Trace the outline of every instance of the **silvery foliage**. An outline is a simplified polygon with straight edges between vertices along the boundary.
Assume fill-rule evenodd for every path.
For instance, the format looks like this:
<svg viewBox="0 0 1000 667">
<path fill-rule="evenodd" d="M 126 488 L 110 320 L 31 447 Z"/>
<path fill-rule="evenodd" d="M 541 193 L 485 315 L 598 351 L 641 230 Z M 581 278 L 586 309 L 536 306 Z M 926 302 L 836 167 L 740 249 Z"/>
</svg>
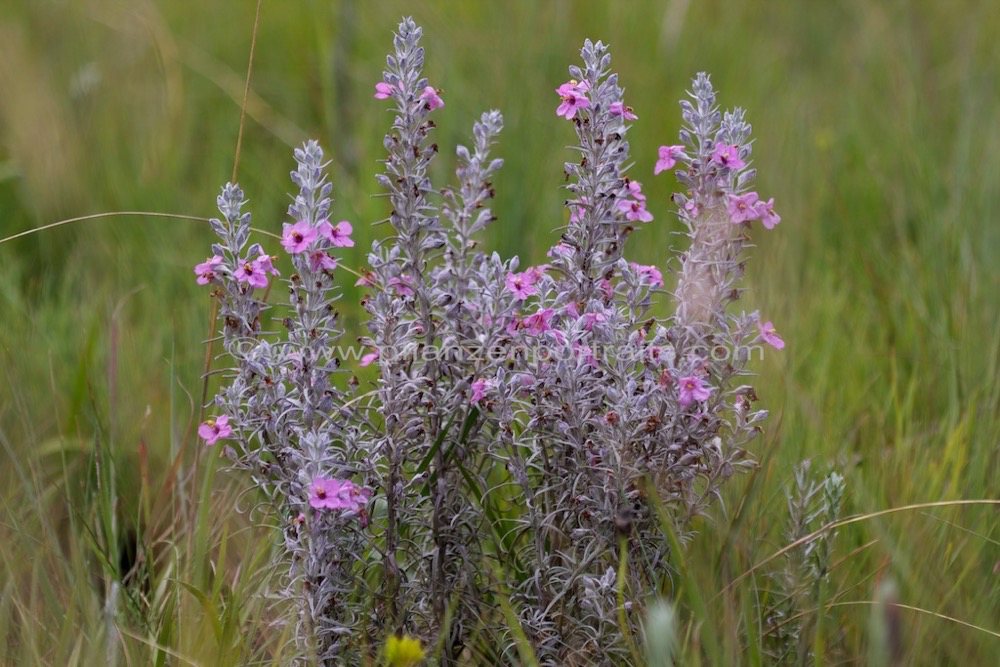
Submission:
<svg viewBox="0 0 1000 667">
<path fill-rule="evenodd" d="M 422 75 L 423 49 L 419 44 L 422 30 L 407 18 L 399 26 L 383 79 L 393 87 L 394 122 L 383 143 L 388 153 L 379 182 L 388 192 L 392 236 L 373 244 L 369 257 L 375 291 L 362 302 L 369 314 L 369 336 L 362 341 L 379 352 L 380 375 L 374 407 L 382 421 L 372 425 L 372 439 L 368 446 L 376 461 L 377 486 L 384 491 L 384 578 L 377 592 L 383 621 L 390 628 L 404 627 L 412 633 L 432 640 L 453 605 L 447 653 L 459 645 L 477 619 L 486 584 L 481 539 L 487 533 L 480 504 L 468 486 L 484 488 L 487 461 L 482 455 L 482 444 L 491 439 L 469 398 L 470 383 L 481 374 L 496 374 L 499 362 L 477 352 L 500 344 L 513 302 L 502 281 L 511 265 L 475 250 L 474 236 L 494 219 L 486 203 L 494 196 L 489 179 L 503 163 L 488 156 L 495 137 L 502 129 L 501 114 L 487 111 L 473 127 L 473 148 L 458 147 L 457 187 L 444 190 L 440 209 L 429 200 L 436 193 L 426 173 L 438 150 L 427 138 L 434 126 L 428 105 L 420 96 L 428 84 Z"/>
<path fill-rule="evenodd" d="M 782 566 L 770 575 L 776 586 L 775 602 L 764 613 L 768 627 L 768 650 L 777 664 L 800 664 L 811 659 L 812 641 L 806 629 L 807 620 L 803 613 L 822 606 L 824 599 L 821 588 L 829 579 L 836 531 L 825 531 L 784 555 Z M 818 479 L 808 459 L 795 467 L 791 488 L 786 494 L 788 517 L 784 537 L 790 544 L 802 540 L 817 530 L 840 519 L 846 487 L 845 477 L 833 469 L 823 478 Z"/>
<path fill-rule="evenodd" d="M 570 208 L 582 211 L 562 232 L 562 241 L 574 252 L 553 255 L 551 270 L 539 285 L 538 309 L 553 309 L 552 330 L 545 333 L 547 348 L 562 351 L 547 358 L 525 359 L 520 368 L 534 380 L 528 399 L 517 383 L 498 382 L 500 413 L 512 415 L 493 455 L 504 461 L 524 496 L 525 511 L 519 519 L 526 537 L 516 551 L 523 570 L 516 591 L 523 625 L 543 661 L 553 664 L 616 661 L 626 656 L 608 576 L 618 565 L 622 540 L 626 549 L 625 608 L 634 610 L 656 592 L 667 569 L 668 544 L 648 497 L 656 494 L 681 527 L 719 498 L 721 486 L 734 472 L 752 465 L 745 449 L 766 413 L 752 408 L 753 388 L 742 383 L 750 345 L 756 338 L 757 313 L 730 315 L 726 306 L 740 295 L 734 283 L 742 274 L 747 239 L 743 226 L 733 225 L 726 213 L 727 196 L 743 191 L 754 172 L 725 170 L 709 159 L 717 141 L 736 144 L 744 160 L 750 156 L 749 129 L 740 110 L 720 116 L 708 77 L 700 74 L 694 83 L 691 102 L 682 103 L 686 126 L 680 137 L 688 148 L 680 178 L 690 193 L 675 198 L 688 231 L 689 249 L 679 256 L 674 316 L 661 321 L 650 315 L 654 291 L 621 253 L 632 228 L 615 204 L 628 195 L 628 124 L 610 108 L 623 97 L 604 44 L 587 42 L 582 51 L 584 66 L 570 68 L 572 78 L 586 82 L 590 105 L 574 119 L 582 159 L 566 165 Z M 677 378 L 694 375 L 704 378 L 713 388 L 710 400 L 685 407 L 678 403 Z M 638 622 L 630 610 L 629 621 L 634 630 Z M 698 208 L 683 207 L 690 199 Z"/>
<path fill-rule="evenodd" d="M 221 340 L 234 367 L 224 372 L 225 382 L 214 402 L 229 418 L 235 434 L 225 452 L 235 468 L 248 473 L 277 517 L 289 566 L 279 598 L 293 600 L 299 609 L 296 633 L 302 654 L 325 660 L 339 653 L 345 636 L 362 622 L 365 594 L 356 556 L 369 548 L 370 539 L 359 528 L 355 517 L 309 511 L 310 484 L 317 476 L 370 478 L 371 473 L 359 442 L 360 430 L 347 394 L 333 380 L 340 367 L 333 344 L 341 337 L 335 303 L 340 294 L 329 271 L 314 271 L 305 253 L 291 256 L 295 272 L 286 281 L 288 299 L 283 309 L 289 315 L 279 323 L 266 320 L 267 307 L 246 283 L 234 279 L 236 268 L 264 253 L 258 245 L 246 248 L 250 232 L 250 213 L 243 213 L 244 192 L 231 183 L 224 188 L 218 202 L 222 218 L 211 222 L 221 241 L 213 246 L 213 252 L 224 258 L 216 288 L 223 325 Z M 331 187 L 324 173 L 323 152 L 314 141 L 295 151 L 298 168 L 290 176 L 299 190 L 288 209 L 288 217 L 318 226 L 329 215 Z M 320 236 L 318 248 L 327 249 L 329 242 Z"/>
<path fill-rule="evenodd" d="M 672 295 L 656 289 L 622 253 L 633 228 L 616 204 L 629 196 L 629 123 L 610 109 L 623 96 L 605 44 L 587 41 L 570 76 L 586 84 L 590 105 L 574 118 L 579 159 L 566 164 L 568 206 L 574 213 L 546 270 L 538 267 L 537 295 L 520 302 L 504 284 L 519 262 L 479 251 L 475 237 L 491 220 L 492 177 L 502 163 L 489 155 L 503 118 L 491 110 L 474 125 L 472 146 L 457 148 L 457 185 L 438 192 L 427 175 L 437 151 L 426 101 L 420 28 L 407 18 L 399 26 L 384 74 L 394 108 L 384 173 L 376 177 L 389 196 L 391 233 L 369 251 L 368 334 L 358 340 L 378 353 L 379 376 L 373 391 L 359 394 L 351 382 L 338 382 L 336 290 L 331 273 L 313 271 L 305 253 L 293 256 L 284 336 L 262 330 L 267 306 L 232 276 L 237 266 L 260 249 L 248 248 L 249 222 L 239 188 L 224 188 L 215 254 L 225 257 L 218 281 L 226 352 L 235 362 L 216 401 L 235 426 L 231 458 L 277 508 L 289 569 L 282 595 L 300 604 L 297 637 L 301 654 L 325 664 L 355 664 L 393 632 L 403 631 L 442 647 L 442 661 L 452 663 L 476 637 L 499 637 L 502 655 L 516 654 L 495 596 L 508 595 L 543 664 L 608 663 L 628 658 L 618 619 L 620 593 L 630 633 L 638 631 L 640 610 L 668 574 L 668 545 L 649 499 L 658 497 L 680 529 L 714 503 L 729 476 L 752 465 L 746 449 L 767 413 L 753 408 L 754 390 L 742 382 L 758 315 L 728 313 L 730 303 L 739 298 L 747 230 L 726 217 L 727 196 L 746 190 L 754 170 L 724 170 L 709 158 L 717 141 L 736 144 L 744 161 L 750 154 L 749 128 L 741 110 L 721 115 L 708 76 L 699 75 L 682 107 L 686 150 L 678 176 L 689 191 L 674 197 L 687 230 L 688 248 L 676 257 L 677 287 Z M 317 226 L 331 206 L 320 148 L 312 142 L 296 152 L 298 193 L 288 216 Z M 368 517 L 310 511 L 308 483 L 318 475 L 350 479 L 375 491 Z M 702 377 L 713 389 L 708 401 L 679 405 L 678 377 Z M 674 315 L 656 318 L 654 298 L 673 302 Z M 617 576 L 623 544 L 626 564 L 623 592 L 618 590 Z M 528 326 L 532 314 L 544 315 L 545 327 Z"/>
</svg>

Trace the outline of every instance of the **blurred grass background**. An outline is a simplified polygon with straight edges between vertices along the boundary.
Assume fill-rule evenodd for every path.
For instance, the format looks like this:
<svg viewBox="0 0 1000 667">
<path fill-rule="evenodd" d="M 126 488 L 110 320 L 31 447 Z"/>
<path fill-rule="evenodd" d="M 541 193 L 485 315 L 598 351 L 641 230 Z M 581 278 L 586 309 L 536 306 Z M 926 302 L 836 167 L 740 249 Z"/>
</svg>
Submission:
<svg viewBox="0 0 1000 667">
<path fill-rule="evenodd" d="M 1000 496 L 1000 50 L 1000 8 L 989 2 L 554 1 L 552 2 L 264 2 L 239 174 L 258 227 L 277 230 L 284 218 L 292 147 L 314 136 L 331 157 L 336 216 L 354 221 L 358 245 L 344 256 L 358 267 L 385 211 L 373 178 L 389 118 L 371 95 L 399 16 L 411 15 L 424 26 L 428 76 L 448 105 L 436 116 L 440 185 L 481 110 L 500 108 L 507 122 L 497 153 L 505 158 L 486 247 L 540 262 L 564 216 L 560 186 L 572 128 L 555 118 L 555 93 L 585 36 L 610 42 L 627 98 L 640 117 L 631 133 L 636 178 L 644 181 L 657 220 L 632 238 L 631 259 L 665 265 L 679 225 L 669 212 L 673 177 L 652 177 L 657 145 L 674 142 L 680 121 L 676 102 L 697 70 L 711 72 L 723 106 L 745 106 L 754 125 L 760 193 L 775 197 L 784 222 L 773 233 L 761 234 L 748 269 L 749 303 L 774 322 L 790 345 L 761 364 L 758 393 L 773 413 L 757 449 L 763 465 L 755 479 L 738 483 L 714 522 L 701 523 L 687 559 L 707 596 L 783 544 L 784 490 L 793 465 L 804 459 L 839 469 L 848 479 L 847 512 L 859 514 L 916 502 Z M 210 229 L 196 221 L 117 217 L 83 222 L 0 244 L 0 438 L 6 463 L 0 471 L 0 664 L 89 664 L 119 642 L 137 655 L 157 643 L 200 664 L 241 664 L 280 652 L 281 638 L 267 630 L 268 608 L 258 600 L 269 545 L 232 512 L 239 484 L 204 472 L 188 484 L 173 484 L 171 463 L 185 441 L 198 398 L 211 301 L 190 270 L 209 253 Z M 255 3 L 146 0 L 13 0 L 0 9 L 0 237 L 80 214 L 133 210 L 213 216 L 216 191 L 231 176 Z M 892 577 L 903 602 L 1000 632 L 1000 516 L 994 508 L 970 507 L 904 513 L 852 526 L 839 533 L 835 588 L 850 599 L 871 600 L 877 581 Z M 902 664 L 990 664 L 1000 650 L 997 637 L 925 614 L 902 612 Z M 143 599 L 126 605 L 138 620 L 129 626 L 109 611 L 116 562 L 135 535 L 150 562 L 161 563 Z M 868 608 L 833 608 L 816 646 L 841 662 L 864 662 Z M 725 598 L 723 626 L 738 632 L 742 597 Z M 343 306 L 350 330 L 359 331 L 358 294 L 349 288 Z"/>
</svg>

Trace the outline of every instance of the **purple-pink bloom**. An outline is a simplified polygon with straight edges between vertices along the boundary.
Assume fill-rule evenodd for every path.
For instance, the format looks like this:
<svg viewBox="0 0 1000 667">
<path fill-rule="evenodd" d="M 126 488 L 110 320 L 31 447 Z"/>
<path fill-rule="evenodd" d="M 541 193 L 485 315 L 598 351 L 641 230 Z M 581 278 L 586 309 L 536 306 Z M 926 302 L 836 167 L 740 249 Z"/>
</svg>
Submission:
<svg viewBox="0 0 1000 667">
<path fill-rule="evenodd" d="M 548 264 L 541 264 L 541 265 L 529 267 L 525 270 L 524 274 L 529 278 L 532 283 L 539 281 L 546 273 L 551 266 Z"/>
<path fill-rule="evenodd" d="M 206 446 L 214 445 L 218 440 L 228 438 L 232 433 L 232 429 L 228 422 L 230 416 L 226 415 L 222 415 L 216 418 L 208 420 L 200 425 L 198 429 L 198 436 L 205 440 Z"/>
<path fill-rule="evenodd" d="M 359 363 L 360 367 L 365 367 L 370 365 L 375 362 L 379 359 L 379 355 L 378 351 L 373 351 L 362 356 Z"/>
<path fill-rule="evenodd" d="M 592 331 L 593 327 L 596 323 L 602 323 L 608 320 L 606 315 L 602 313 L 593 313 L 589 312 L 583 314 L 579 319 L 583 320 L 584 324 L 583 325 L 585 330 Z"/>
<path fill-rule="evenodd" d="M 421 99 L 425 100 L 430 110 L 433 110 L 445 107 L 445 105 L 440 95 L 441 90 L 437 90 L 431 86 L 426 86 L 420 96 Z"/>
<path fill-rule="evenodd" d="M 253 261 L 248 260 L 244 260 L 235 272 L 235 276 L 238 282 L 247 282 L 251 287 L 258 288 L 263 288 L 267 287 L 267 278 L 265 268 L 259 258 Z"/>
<path fill-rule="evenodd" d="M 355 286 L 372 287 L 376 284 L 376 278 L 374 273 L 370 271 L 365 271 L 363 275 L 355 282 Z"/>
<path fill-rule="evenodd" d="M 391 96 L 395 91 L 395 86 L 385 82 L 380 82 L 375 85 L 376 91 L 374 95 L 374 99 L 385 99 Z"/>
<path fill-rule="evenodd" d="M 389 280 L 388 286 L 394 288 L 399 295 L 404 296 L 412 296 L 416 294 L 413 288 L 414 282 L 413 278 L 408 275 L 404 274 L 399 277 L 396 277 Z"/>
<path fill-rule="evenodd" d="M 757 219 L 761 215 L 756 205 L 758 201 L 758 196 L 756 192 L 749 192 L 743 195 L 729 195 L 727 209 L 734 224 L 738 224 L 743 222 Z"/>
<path fill-rule="evenodd" d="M 321 509 L 338 509 L 340 505 L 338 498 L 341 488 L 341 482 L 335 479 L 329 479 L 322 476 L 318 476 L 313 481 L 309 488 L 310 492 L 309 504 L 314 508 Z"/>
<path fill-rule="evenodd" d="M 637 120 L 637 116 L 631 106 L 625 106 L 623 102 L 617 101 L 611 104 L 609 108 L 609 113 L 613 116 L 622 116 L 627 120 Z"/>
<path fill-rule="evenodd" d="M 646 208 L 646 203 L 644 199 L 640 200 L 635 200 L 621 199 L 617 204 L 620 211 L 625 214 L 626 219 L 633 222 L 638 221 L 647 223 L 653 220 L 653 216 Z"/>
<path fill-rule="evenodd" d="M 570 222 L 580 222 L 583 218 L 587 210 L 585 205 L 589 203 L 587 197 L 581 197 L 578 204 L 572 204 L 569 206 L 570 212 Z"/>
<path fill-rule="evenodd" d="M 758 201 L 756 205 L 757 212 L 763 225 L 767 229 L 772 229 L 781 221 L 781 217 L 774 210 L 774 198 L 772 197 L 766 202 Z"/>
<path fill-rule="evenodd" d="M 277 257 L 272 257 L 265 253 L 259 244 L 254 244 L 251 248 L 251 254 L 255 249 L 259 256 L 253 262 L 256 267 L 265 274 L 280 275 L 278 270 L 274 267 L 272 261 Z"/>
<path fill-rule="evenodd" d="M 328 239 L 334 247 L 354 247 L 354 242 L 350 237 L 353 231 L 352 225 L 347 221 L 340 221 L 335 225 L 331 225 L 330 221 L 324 221 L 318 226 L 319 234 Z"/>
<path fill-rule="evenodd" d="M 693 200 L 689 200 L 684 204 L 684 208 L 691 217 L 697 217 L 701 211 L 701 208 L 699 204 Z"/>
<path fill-rule="evenodd" d="M 745 163 L 739 156 L 738 148 L 734 145 L 720 143 L 716 145 L 710 159 L 726 168 L 733 169 L 740 169 L 744 167 Z"/>
<path fill-rule="evenodd" d="M 563 242 L 561 242 L 554 246 L 546 253 L 548 257 L 568 257 L 573 255 L 574 251 L 573 247 Z"/>
<path fill-rule="evenodd" d="M 333 257 L 323 250 L 318 249 L 311 252 L 309 256 L 310 266 L 315 273 L 322 270 L 331 271 L 337 269 L 337 260 Z"/>
<path fill-rule="evenodd" d="M 533 286 L 538 278 L 534 276 L 528 271 L 516 274 L 508 272 L 505 282 L 507 289 L 513 293 L 518 300 L 524 301 L 528 296 L 537 294 L 538 290 Z"/>
<path fill-rule="evenodd" d="M 655 265 L 639 265 L 638 263 L 632 262 L 630 265 L 642 281 L 654 288 L 663 286 L 664 284 L 661 271 Z"/>
<path fill-rule="evenodd" d="M 301 220 L 293 224 L 284 223 L 283 228 L 283 236 L 281 242 L 286 251 L 292 254 L 297 254 L 306 250 L 316 239 L 318 235 L 317 229 L 311 226 L 309 222 L 305 220 Z"/>
<path fill-rule="evenodd" d="M 585 94 L 589 87 L 588 82 L 579 83 L 574 80 L 572 80 L 559 86 L 556 90 L 562 100 L 557 110 L 557 116 L 563 116 L 568 119 L 573 119 L 578 109 L 585 109 L 590 107 L 590 103 Z"/>
<path fill-rule="evenodd" d="M 341 509 L 356 513 L 363 511 L 372 494 L 371 489 L 359 487 L 350 480 L 343 480 L 340 486 L 340 490 L 338 494 L 338 498 Z"/>
<path fill-rule="evenodd" d="M 551 330 L 550 322 L 555 312 L 552 308 L 544 308 L 524 318 L 522 324 L 522 328 L 530 335 L 536 336 Z"/>
<path fill-rule="evenodd" d="M 487 380 L 481 378 L 476 380 L 471 384 L 472 394 L 470 401 L 471 404 L 477 404 L 481 402 L 485 396 L 487 391 L 489 388 L 489 384 Z"/>
<path fill-rule="evenodd" d="M 678 402 L 681 406 L 686 407 L 695 401 L 702 402 L 709 398 L 713 388 L 708 386 L 702 379 L 696 376 L 681 377 L 678 383 L 679 387 Z"/>
<path fill-rule="evenodd" d="M 646 196 L 641 192 L 642 188 L 641 182 L 633 180 L 628 180 L 628 184 L 627 188 L 630 196 L 631 196 L 637 200 L 642 201 L 646 201 Z"/>
<path fill-rule="evenodd" d="M 658 152 L 658 159 L 655 165 L 654 171 L 654 175 L 658 174 L 666 170 L 672 169 L 676 164 L 677 160 L 686 156 L 684 152 L 684 146 L 680 145 L 674 145 L 668 146 L 664 145 L 659 147 Z"/>
<path fill-rule="evenodd" d="M 194 272 L 197 276 L 197 284 L 204 285 L 214 281 L 216 277 L 215 268 L 219 266 L 223 260 L 221 256 L 216 255 L 199 264 L 194 268 Z"/>
<path fill-rule="evenodd" d="M 760 336 L 762 340 L 776 349 L 781 350 L 786 345 L 782 338 L 778 335 L 774 326 L 770 320 L 762 323 L 759 319 L 757 322 L 757 326 L 760 332 Z"/>
<path fill-rule="evenodd" d="M 347 510 L 349 512 L 360 512 L 367 503 L 371 495 L 371 490 L 358 487 L 350 480 L 340 480 L 317 476 L 310 486 L 310 505 L 317 509 Z"/>
</svg>

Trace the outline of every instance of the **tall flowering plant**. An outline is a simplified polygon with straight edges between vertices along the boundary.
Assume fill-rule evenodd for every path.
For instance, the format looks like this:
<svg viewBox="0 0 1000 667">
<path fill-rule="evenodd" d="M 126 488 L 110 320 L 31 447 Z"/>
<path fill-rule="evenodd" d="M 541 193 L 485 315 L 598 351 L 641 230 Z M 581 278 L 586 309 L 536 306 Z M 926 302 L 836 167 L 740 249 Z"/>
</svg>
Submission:
<svg viewBox="0 0 1000 667">
<path fill-rule="evenodd" d="M 750 129 L 741 110 L 720 114 L 709 78 L 701 73 L 692 84 L 691 100 L 682 102 L 682 144 L 661 146 L 654 173 L 673 168 L 688 191 L 673 196 L 689 236 L 689 248 L 676 258 L 677 286 L 673 293 L 674 315 L 662 320 L 651 315 L 654 299 L 665 294 L 661 268 L 626 261 L 623 249 L 628 238 L 652 219 L 641 184 L 627 176 L 629 124 L 638 117 L 624 102 L 605 44 L 587 42 L 582 50 L 583 66 L 570 68 L 571 80 L 560 86 L 557 114 L 574 123 L 580 161 L 566 163 L 569 221 L 549 255 L 552 262 L 509 288 L 522 299 L 517 328 L 525 349 L 546 351 L 518 359 L 518 368 L 530 381 L 530 396 L 523 393 L 523 384 L 495 382 L 497 400 L 512 422 L 492 452 L 508 468 L 525 499 L 525 511 L 518 519 L 533 540 L 526 540 L 520 553 L 527 558 L 517 590 L 523 624 L 541 655 L 552 661 L 621 659 L 627 654 L 617 607 L 632 612 L 661 588 L 669 549 L 650 496 L 667 505 L 680 525 L 707 509 L 731 474 L 752 464 L 746 449 L 767 413 L 754 408 L 755 392 L 743 380 L 752 347 L 762 342 L 780 349 L 784 345 L 770 322 L 762 322 L 756 313 L 731 313 L 728 305 L 738 299 L 750 229 L 757 219 L 769 230 L 780 220 L 769 202 L 749 190 Z"/>
<path fill-rule="evenodd" d="M 390 104 L 395 118 L 385 140 L 385 170 L 376 179 L 388 196 L 390 235 L 370 246 L 368 270 L 357 283 L 371 290 L 362 302 L 368 316 L 363 355 L 344 355 L 336 307 L 339 249 L 353 244 L 350 222 L 334 222 L 322 151 L 314 141 L 296 151 L 295 195 L 280 237 L 293 269 L 283 281 L 289 299 L 272 312 L 264 296 L 277 273 L 274 257 L 250 241 L 243 191 L 230 183 L 221 192 L 213 255 L 194 271 L 220 302 L 225 353 L 232 362 L 213 404 L 217 414 L 198 429 L 207 446 L 223 441 L 233 465 L 248 474 L 279 523 L 288 568 L 280 594 L 299 608 L 296 635 L 301 657 L 323 664 L 362 663 L 389 634 L 405 633 L 438 646 L 442 662 L 453 663 L 470 651 L 488 661 L 513 648 L 505 619 L 496 613 L 498 595 L 510 595 L 520 623 L 544 664 L 625 660 L 640 608 L 662 588 L 669 552 L 655 509 L 661 503 L 680 526 L 709 508 L 730 475 L 753 464 L 746 448 L 765 416 L 745 376 L 753 345 L 784 346 L 771 322 L 734 309 L 753 225 L 771 229 L 780 221 L 772 202 L 751 191 L 750 128 L 741 109 L 721 114 L 708 76 L 699 73 L 683 106 L 680 144 L 660 146 L 654 174 L 673 169 L 686 191 L 673 195 L 689 246 L 662 267 L 627 261 L 625 243 L 654 219 L 642 184 L 630 176 L 628 131 L 638 115 L 626 103 L 605 44 L 586 41 L 570 80 L 557 87 L 557 115 L 573 125 L 577 158 L 565 164 L 568 218 L 545 264 L 527 267 L 479 250 L 475 236 L 491 222 L 492 180 L 503 163 L 490 155 L 504 121 L 498 111 L 485 112 L 473 126 L 472 144 L 456 149 L 456 184 L 439 191 L 431 182 L 433 114 L 446 102 L 423 75 L 422 30 L 408 18 L 400 24 L 375 98 Z M 351 357 L 379 369 L 373 388 L 363 392 L 343 366 Z M 657 318 L 656 300 L 672 305 L 672 315 Z M 666 291 L 666 268 L 677 277 L 673 292 Z"/>
</svg>

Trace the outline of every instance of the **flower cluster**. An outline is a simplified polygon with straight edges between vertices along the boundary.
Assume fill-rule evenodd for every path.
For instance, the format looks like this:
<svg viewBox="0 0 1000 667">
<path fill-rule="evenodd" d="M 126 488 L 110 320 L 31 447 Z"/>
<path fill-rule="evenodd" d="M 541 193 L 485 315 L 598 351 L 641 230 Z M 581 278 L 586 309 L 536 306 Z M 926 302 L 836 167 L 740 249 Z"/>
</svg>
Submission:
<svg viewBox="0 0 1000 667">
<path fill-rule="evenodd" d="M 690 245 L 670 263 L 644 265 L 625 259 L 626 242 L 655 220 L 642 185 L 629 177 L 629 125 L 639 117 L 626 103 L 605 44 L 587 40 L 567 82 L 558 87 L 558 114 L 576 134 L 577 160 L 565 163 L 568 217 L 544 264 L 529 266 L 480 251 L 477 236 L 495 219 L 488 205 L 501 161 L 490 156 L 504 119 L 491 110 L 474 123 L 471 145 L 456 147 L 455 185 L 438 190 L 431 181 L 433 115 L 444 106 L 441 92 L 423 76 L 422 30 L 407 18 L 400 24 L 373 98 L 390 104 L 394 122 L 385 137 L 385 172 L 375 177 L 387 196 L 391 234 L 372 243 L 361 279 L 367 320 L 359 366 L 378 373 L 367 392 L 339 358 L 338 249 L 354 246 L 350 222 L 331 223 L 331 192 L 320 147 L 313 141 L 296 151 L 295 195 L 280 237 L 292 270 L 284 281 L 289 297 L 269 318 L 260 290 L 276 275 L 275 258 L 249 240 L 249 218 L 238 186 L 224 187 L 211 258 L 194 268 L 198 284 L 211 285 L 221 308 L 225 350 L 234 362 L 213 405 L 216 415 L 198 428 L 207 445 L 225 442 L 228 459 L 248 474 L 279 517 L 289 571 L 282 591 L 300 610 L 295 634 L 301 654 L 324 664 L 361 664 L 388 634 L 439 647 L 443 662 L 456 662 L 483 631 L 514 651 L 508 623 L 495 615 L 497 595 L 506 595 L 543 664 L 608 663 L 627 655 L 616 585 L 623 553 L 626 632 L 638 631 L 637 609 L 662 585 L 669 548 L 652 501 L 662 502 L 679 529 L 708 508 L 729 476 L 754 464 L 747 449 L 766 415 L 746 379 L 749 348 L 762 342 L 780 350 L 785 344 L 770 321 L 734 309 L 753 220 L 770 230 L 780 221 L 773 204 L 750 191 L 750 128 L 741 109 L 721 114 L 708 76 L 699 74 L 683 107 L 680 144 L 660 146 L 653 173 L 674 169 L 685 190 L 673 196 Z M 664 316 L 656 301 L 674 308 Z"/>
</svg>

